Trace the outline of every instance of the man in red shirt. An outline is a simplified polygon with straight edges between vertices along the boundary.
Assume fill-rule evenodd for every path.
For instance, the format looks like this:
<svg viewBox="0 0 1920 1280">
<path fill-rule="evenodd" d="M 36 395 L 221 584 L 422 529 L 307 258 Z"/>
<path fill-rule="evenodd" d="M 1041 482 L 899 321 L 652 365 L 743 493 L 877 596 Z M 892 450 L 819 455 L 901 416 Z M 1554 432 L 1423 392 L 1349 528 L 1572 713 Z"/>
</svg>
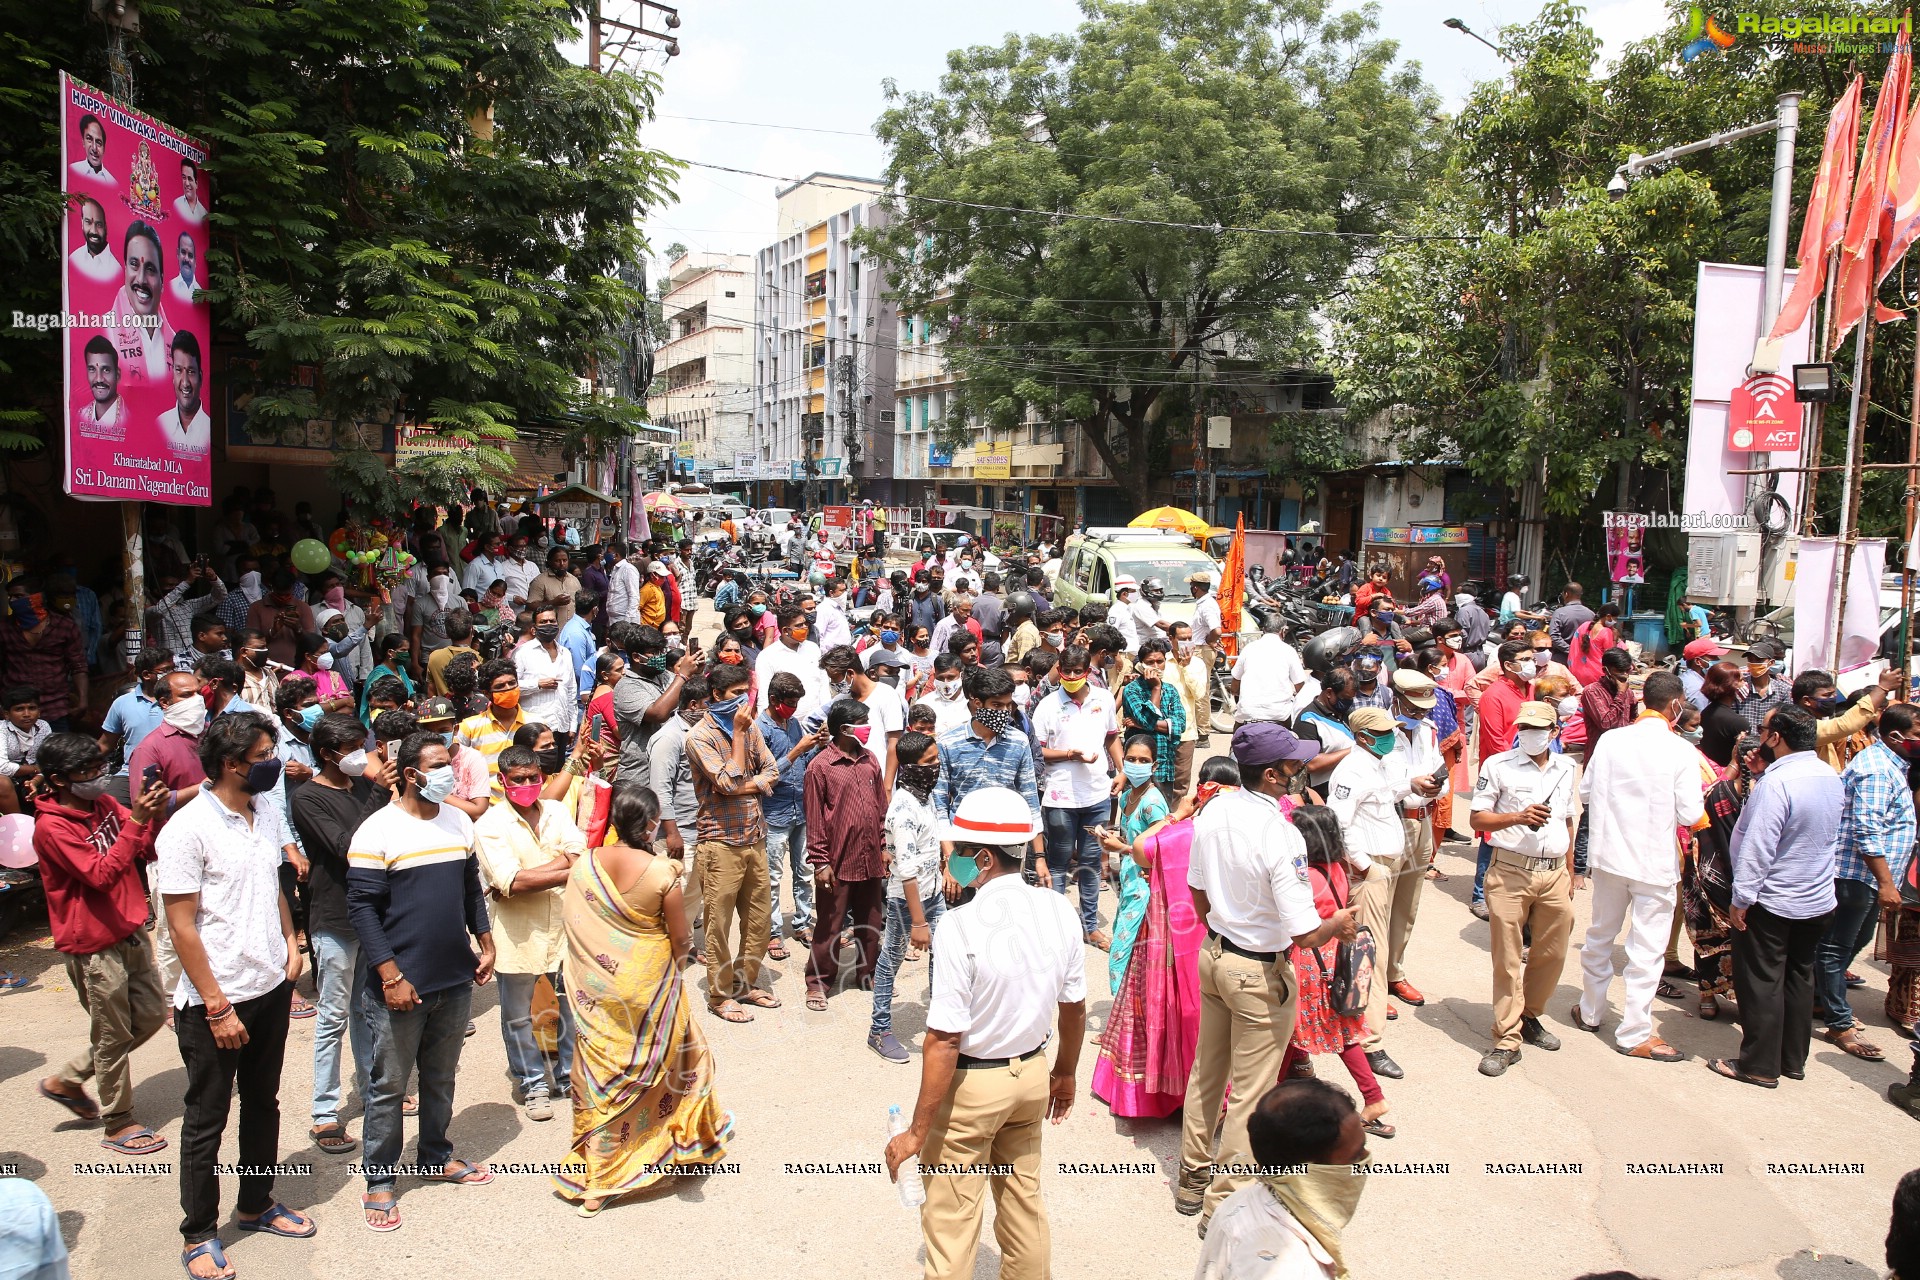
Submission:
<svg viewBox="0 0 1920 1280">
<path fill-rule="evenodd" d="M 164 1024 L 167 1004 L 145 929 L 148 903 L 137 864 L 153 859 L 154 820 L 167 806 L 167 784 L 158 780 L 135 800 L 131 811 L 106 794 L 108 760 L 92 737 L 64 732 L 47 739 L 38 756 L 50 794 L 39 802 L 33 837 L 56 947 L 65 957 L 67 975 L 90 1019 L 88 1047 L 38 1086 L 38 1092 L 82 1118 L 104 1120 L 103 1148 L 140 1157 L 167 1148 L 167 1141 L 133 1120 L 133 1088 L 129 1056 Z M 87 1096 L 84 1082 L 90 1077 L 98 1080 L 99 1104 Z"/>
<path fill-rule="evenodd" d="M 144 738 L 129 761 L 130 790 L 142 791 L 147 768 L 156 768 L 158 780 L 168 791 L 156 824 L 163 826 L 169 814 L 195 797 L 206 776 L 198 754 L 199 738 L 207 722 L 207 704 L 201 692 L 199 675 L 177 671 L 162 677 L 155 688 L 155 700 L 162 710 L 163 724 Z M 177 987 L 181 972 L 166 919 L 164 907 L 156 887 L 151 896 L 156 921 L 154 947 L 163 987 L 169 994 Z"/>
<path fill-rule="evenodd" d="M 880 767 L 866 745 L 871 729 L 869 707 L 853 698 L 843 698 L 830 705 L 826 723 L 832 745 L 817 752 L 807 768 L 803 790 L 807 829 L 807 859 L 814 876 L 818 924 L 806 973 L 807 1008 L 819 1011 L 827 1008 L 827 997 L 838 973 L 839 923 L 851 913 L 858 960 L 856 975 L 860 988 L 870 989 L 878 961 L 887 871 L 883 850 L 883 832 L 887 803 Z"/>
<path fill-rule="evenodd" d="M 1477 704 L 1479 721 L 1478 760 L 1484 763 L 1493 756 L 1512 749 L 1516 734 L 1515 719 L 1522 704 L 1532 699 L 1532 684 L 1535 673 L 1532 646 L 1524 640 L 1500 644 L 1495 659 L 1502 674 L 1486 687 Z M 1469 912 L 1483 921 L 1490 917 L 1484 899 L 1484 881 L 1492 856 L 1492 846 L 1483 834 L 1478 847 L 1476 874 Z"/>
</svg>

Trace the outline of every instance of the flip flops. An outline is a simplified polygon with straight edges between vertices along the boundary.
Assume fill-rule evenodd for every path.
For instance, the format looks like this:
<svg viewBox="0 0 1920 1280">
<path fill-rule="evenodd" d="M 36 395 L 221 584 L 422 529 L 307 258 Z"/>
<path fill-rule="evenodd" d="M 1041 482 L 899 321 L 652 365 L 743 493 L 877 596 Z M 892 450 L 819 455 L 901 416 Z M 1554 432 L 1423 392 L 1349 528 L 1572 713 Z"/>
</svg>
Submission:
<svg viewBox="0 0 1920 1280">
<path fill-rule="evenodd" d="M 449 1183 L 459 1185 L 484 1185 L 493 1181 L 495 1177 L 489 1168 L 463 1160 L 457 1159 L 449 1163 L 459 1167 L 459 1171 L 454 1173 L 443 1172 L 439 1174 L 425 1177 L 424 1181 Z"/>
<path fill-rule="evenodd" d="M 361 1195 L 363 1219 L 369 1230 L 384 1233 L 399 1229 L 402 1224 L 397 1205 L 397 1197 L 391 1192 L 376 1192 Z M 385 1224 L 376 1224 L 364 1216 L 371 1211 L 377 1211 L 389 1215 Z M 390 1197 L 386 1204 L 371 1204 L 372 1195 L 384 1195 Z"/>
<path fill-rule="evenodd" d="M 192 1280 L 207 1280 L 192 1271 L 191 1262 L 202 1257 L 210 1258 L 224 1275 L 232 1275 L 220 1240 L 215 1238 L 203 1242 L 186 1251 L 182 1256 L 182 1268 Z"/>
<path fill-rule="evenodd" d="M 42 1097 L 50 1100 L 64 1107 L 81 1120 L 96 1121 L 101 1117 L 98 1105 L 91 1098 L 83 1095 L 76 1097 L 55 1092 L 47 1088 L 44 1081 L 36 1082 L 36 1090 Z"/>
<path fill-rule="evenodd" d="M 0 971 L 0 990 L 13 990 L 27 986 L 32 980 L 29 974 L 16 974 L 10 971 Z"/>
<path fill-rule="evenodd" d="M 286 1238 L 303 1239 L 311 1237 L 317 1233 L 317 1224 L 310 1218 L 302 1218 L 277 1200 L 255 1219 L 235 1218 L 235 1224 L 239 1229 L 250 1232 L 269 1234 Z M 304 1223 L 304 1230 L 293 1229 L 293 1224 Z"/>
<path fill-rule="evenodd" d="M 167 1141 L 149 1129 L 142 1127 L 126 1134 L 119 1138 L 103 1138 L 99 1146 L 119 1153 L 131 1156 L 145 1156 L 165 1150 L 169 1145 Z M 150 1144 L 138 1146 L 128 1145 L 143 1138 L 153 1140 Z"/>
<path fill-rule="evenodd" d="M 1766 1089 L 1776 1089 L 1779 1081 L 1766 1079 L 1748 1074 L 1740 1069 L 1737 1059 L 1714 1058 L 1708 1061 L 1706 1065 L 1710 1071 L 1724 1078 Z"/>
</svg>

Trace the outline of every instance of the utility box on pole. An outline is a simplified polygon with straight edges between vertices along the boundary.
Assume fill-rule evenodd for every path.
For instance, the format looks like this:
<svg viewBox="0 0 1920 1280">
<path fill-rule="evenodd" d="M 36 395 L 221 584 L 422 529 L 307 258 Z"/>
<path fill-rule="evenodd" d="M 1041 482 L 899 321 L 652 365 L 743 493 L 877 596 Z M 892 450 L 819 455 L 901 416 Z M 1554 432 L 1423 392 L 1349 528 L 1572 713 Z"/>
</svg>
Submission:
<svg viewBox="0 0 1920 1280">
<path fill-rule="evenodd" d="M 1749 607 L 1758 601 L 1761 569 L 1761 535 L 1755 530 L 1729 530 L 1689 534 L 1688 553 L 1687 595 L 1691 599 L 1720 606 Z"/>
</svg>

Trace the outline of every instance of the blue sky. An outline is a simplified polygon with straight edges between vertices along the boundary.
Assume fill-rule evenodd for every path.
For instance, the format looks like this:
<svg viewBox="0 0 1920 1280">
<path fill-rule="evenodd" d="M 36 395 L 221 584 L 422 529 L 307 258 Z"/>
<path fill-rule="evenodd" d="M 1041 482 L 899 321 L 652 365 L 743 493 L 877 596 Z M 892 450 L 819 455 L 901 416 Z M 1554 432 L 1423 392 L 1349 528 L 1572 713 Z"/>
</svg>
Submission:
<svg viewBox="0 0 1920 1280">
<path fill-rule="evenodd" d="M 680 55 L 669 60 L 656 52 L 644 60 L 664 77 L 658 119 L 647 140 L 674 156 L 784 176 L 799 176 L 817 170 L 878 177 L 885 155 L 869 129 L 884 107 L 882 80 L 892 76 L 904 90 L 933 88 L 950 49 L 1000 41 L 1008 34 L 1069 31 L 1079 20 L 1079 8 L 1068 0 L 967 0 L 962 4 L 928 5 L 868 0 L 699 0 L 681 7 Z M 1490 39 L 1501 25 L 1524 22 L 1540 9 L 1542 0 L 1379 0 L 1381 33 L 1399 42 L 1402 58 L 1416 60 L 1449 107 L 1457 105 L 1477 81 L 1498 77 L 1503 64 L 1491 50 L 1441 25 L 1443 18 L 1456 16 Z M 712 251 L 753 252 L 774 238 L 774 181 L 689 168 L 678 183 L 680 201 L 657 212 L 644 223 L 656 252 L 675 241 Z M 1662 0 L 1589 0 L 1587 18 L 1609 50 L 1657 30 L 1666 21 Z M 615 17 L 629 0 L 606 0 L 606 12 Z"/>
</svg>

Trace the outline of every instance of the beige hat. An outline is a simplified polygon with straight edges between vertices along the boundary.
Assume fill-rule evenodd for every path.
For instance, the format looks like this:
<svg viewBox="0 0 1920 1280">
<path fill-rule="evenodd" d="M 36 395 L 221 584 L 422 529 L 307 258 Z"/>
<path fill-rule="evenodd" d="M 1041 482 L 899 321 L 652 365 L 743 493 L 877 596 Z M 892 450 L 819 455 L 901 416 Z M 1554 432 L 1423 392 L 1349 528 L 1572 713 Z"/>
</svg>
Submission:
<svg viewBox="0 0 1920 1280">
<path fill-rule="evenodd" d="M 1407 702 L 1416 707 L 1427 709 L 1435 707 L 1434 682 L 1421 672 L 1406 667 L 1395 670 L 1391 682 L 1396 693 L 1405 698 Z"/>
<path fill-rule="evenodd" d="M 1355 708 L 1347 717 L 1347 724 L 1351 728 L 1376 734 L 1391 732 L 1394 727 L 1394 720 L 1388 712 L 1377 707 L 1367 706 Z"/>
<path fill-rule="evenodd" d="M 1555 728 L 1559 724 L 1556 710 L 1552 704 L 1542 701 L 1528 701 L 1520 705 L 1514 721 L 1516 727 L 1531 728 Z"/>
</svg>

